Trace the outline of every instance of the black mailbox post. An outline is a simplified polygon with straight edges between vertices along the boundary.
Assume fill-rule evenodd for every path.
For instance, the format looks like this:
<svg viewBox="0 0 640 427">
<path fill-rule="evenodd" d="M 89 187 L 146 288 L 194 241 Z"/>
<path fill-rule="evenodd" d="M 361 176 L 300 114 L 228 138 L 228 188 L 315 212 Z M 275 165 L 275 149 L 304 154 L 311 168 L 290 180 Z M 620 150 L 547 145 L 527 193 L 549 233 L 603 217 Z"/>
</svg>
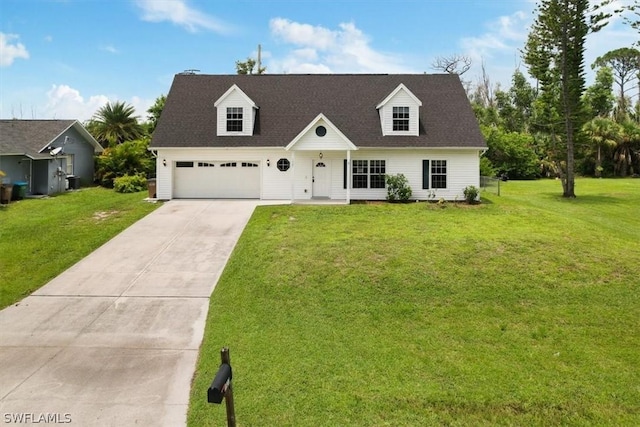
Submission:
<svg viewBox="0 0 640 427">
<path fill-rule="evenodd" d="M 229 349 L 225 347 L 221 349 L 221 364 L 207 392 L 207 397 L 208 403 L 220 404 L 224 398 L 226 406 L 227 418 L 227 423 L 228 427 L 236 427 L 233 396 L 232 377 L 232 369 L 230 363 Z"/>
</svg>

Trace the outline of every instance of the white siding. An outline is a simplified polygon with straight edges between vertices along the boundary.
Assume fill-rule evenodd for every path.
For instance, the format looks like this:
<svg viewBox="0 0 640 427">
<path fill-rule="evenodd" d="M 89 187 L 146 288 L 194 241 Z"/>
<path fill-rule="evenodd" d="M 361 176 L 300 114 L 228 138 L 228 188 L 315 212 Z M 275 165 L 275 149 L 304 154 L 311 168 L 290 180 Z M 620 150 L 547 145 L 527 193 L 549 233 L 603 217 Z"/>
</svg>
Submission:
<svg viewBox="0 0 640 427">
<path fill-rule="evenodd" d="M 160 150 L 158 150 L 158 156 L 156 160 L 156 195 L 157 199 L 166 200 L 172 199 L 172 185 L 173 169 L 171 161 L 165 158 L 167 156 L 162 156 Z M 163 160 L 166 164 L 166 166 L 163 165 Z"/>
<path fill-rule="evenodd" d="M 292 196 L 293 175 L 295 166 L 292 157 L 292 153 L 281 150 L 262 154 L 269 160 L 270 166 L 266 167 L 266 159 L 263 163 L 265 166 L 262 170 L 262 194 L 261 198 L 267 200 L 291 200 Z M 280 171 L 277 167 L 278 159 L 289 159 L 290 165 L 289 171 Z"/>
<path fill-rule="evenodd" d="M 297 151 L 314 150 L 320 152 L 328 150 L 344 150 L 346 145 L 341 135 L 338 134 L 332 127 L 328 126 L 324 120 L 319 120 L 306 134 L 302 136 L 296 144 L 294 149 Z M 327 132 L 325 136 L 321 137 L 317 136 L 315 131 L 318 126 L 324 126 Z"/>
<path fill-rule="evenodd" d="M 254 122 L 255 118 L 255 110 L 247 101 L 241 93 L 236 90 L 230 93 L 217 107 L 217 135 L 220 136 L 247 135 L 253 135 Z M 227 127 L 226 126 L 227 121 L 226 117 L 227 107 L 243 107 L 243 132 L 226 132 Z"/>
<path fill-rule="evenodd" d="M 261 199 L 270 200 L 285 200 L 296 199 L 308 199 L 312 197 L 312 160 L 318 160 L 320 151 L 287 151 L 280 149 L 158 149 L 157 170 L 157 198 L 167 200 L 173 198 L 173 165 L 175 161 L 256 161 L 260 163 Z M 477 149 L 446 150 L 442 149 L 380 150 L 360 150 L 350 152 L 352 160 L 385 160 L 386 174 L 402 173 L 407 177 L 413 193 L 412 199 L 428 200 L 432 191 L 436 199 L 443 198 L 447 200 L 462 200 L 464 187 L 471 185 L 479 186 L 479 153 Z M 322 150 L 324 162 L 330 163 L 331 181 L 329 197 L 333 199 L 346 199 L 346 191 L 343 186 L 345 150 L 330 151 Z M 447 189 L 422 189 L 422 160 L 447 160 Z M 386 189 L 351 189 L 351 200 L 382 200 L 386 198 Z M 287 172 L 278 171 L 276 165 L 279 158 L 287 158 L 292 165 Z M 167 161 L 167 167 L 163 166 L 163 160 Z"/>
<path fill-rule="evenodd" d="M 352 151 L 351 160 L 385 160 L 386 174 L 394 174 L 403 173 L 407 178 L 413 194 L 412 199 L 427 200 L 433 192 L 436 199 L 443 198 L 447 200 L 463 200 L 463 189 L 471 184 L 479 188 L 479 153 L 477 149 L 468 150 L 364 150 Z M 422 160 L 447 160 L 447 189 L 422 189 Z M 346 198 L 346 191 L 343 187 L 344 160 L 347 154 L 343 153 L 336 153 L 340 157 L 333 160 L 332 169 L 332 181 L 331 198 L 338 199 Z M 386 199 L 386 189 L 351 189 L 351 200 L 381 200 Z"/>
<path fill-rule="evenodd" d="M 383 135 L 402 135 L 419 136 L 419 119 L 419 107 L 411 96 L 405 90 L 401 90 L 393 96 L 385 105 L 381 107 L 380 112 L 381 123 Z M 409 131 L 397 132 L 399 131 L 393 132 L 393 107 L 409 107 L 410 111 Z"/>
<path fill-rule="evenodd" d="M 290 169 L 284 173 L 275 167 L 279 158 L 286 158 L 292 161 L 292 153 L 287 152 L 283 149 L 208 149 L 158 149 L 156 166 L 157 174 L 157 199 L 169 200 L 173 198 L 174 179 L 173 174 L 175 161 L 191 161 L 198 162 L 217 161 L 256 162 L 260 163 L 261 199 L 272 200 L 290 200 L 292 191 L 293 161 Z M 166 160 L 166 166 L 163 165 L 163 160 Z M 269 164 L 267 167 L 267 159 Z"/>
</svg>

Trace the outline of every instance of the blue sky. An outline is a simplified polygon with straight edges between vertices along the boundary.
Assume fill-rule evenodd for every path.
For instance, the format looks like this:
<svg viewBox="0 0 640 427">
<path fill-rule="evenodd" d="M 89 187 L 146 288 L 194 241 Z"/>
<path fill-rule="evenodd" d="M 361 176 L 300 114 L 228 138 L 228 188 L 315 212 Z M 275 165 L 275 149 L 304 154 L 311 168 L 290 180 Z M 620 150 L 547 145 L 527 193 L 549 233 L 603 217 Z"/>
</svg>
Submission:
<svg viewBox="0 0 640 427">
<path fill-rule="evenodd" d="M 262 59 L 268 73 L 411 73 L 436 72 L 430 67 L 436 57 L 459 54 L 471 57 L 475 65 L 463 77 L 476 83 L 483 63 L 491 80 L 508 87 L 511 75 L 518 65 L 524 70 L 519 51 L 524 45 L 535 6 L 534 0 L 232 0 L 223 1 L 190 0 L 0 0 L 0 118 L 73 118 L 85 121 L 108 101 L 123 101 L 133 105 L 140 117 L 146 118 L 146 110 L 159 95 L 168 93 L 174 75 L 190 68 L 205 74 L 234 74 L 236 61 L 256 56 L 258 43 L 262 45 Z M 631 45 L 639 36 L 618 20 L 587 40 L 586 67 L 598 56 L 609 50 Z M 627 4 L 631 0 L 616 0 Z"/>
</svg>

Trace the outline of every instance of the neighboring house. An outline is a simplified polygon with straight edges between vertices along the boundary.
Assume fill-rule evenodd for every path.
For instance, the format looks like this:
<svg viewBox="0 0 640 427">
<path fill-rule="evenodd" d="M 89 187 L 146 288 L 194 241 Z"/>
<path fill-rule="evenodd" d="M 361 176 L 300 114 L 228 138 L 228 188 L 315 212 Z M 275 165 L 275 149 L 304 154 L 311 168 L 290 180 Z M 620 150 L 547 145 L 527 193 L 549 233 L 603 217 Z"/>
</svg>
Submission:
<svg viewBox="0 0 640 427">
<path fill-rule="evenodd" d="M 0 169 L 7 175 L 2 179 L 6 183 L 27 182 L 26 194 L 49 195 L 63 191 L 67 188 L 70 176 L 76 185 L 89 184 L 93 182 L 94 172 L 94 155 L 103 151 L 101 146 L 77 120 L 0 120 Z"/>
<path fill-rule="evenodd" d="M 412 199 L 463 199 L 463 188 L 472 185 L 479 187 L 479 157 L 487 147 L 459 77 L 455 75 L 203 75 L 179 74 L 175 77 L 149 148 L 157 154 L 157 198 L 162 199 L 185 198 L 239 198 L 304 200 L 313 198 L 341 200 L 347 203 L 353 200 L 381 200 L 386 198 L 385 174 L 405 174 L 413 191 Z"/>
</svg>

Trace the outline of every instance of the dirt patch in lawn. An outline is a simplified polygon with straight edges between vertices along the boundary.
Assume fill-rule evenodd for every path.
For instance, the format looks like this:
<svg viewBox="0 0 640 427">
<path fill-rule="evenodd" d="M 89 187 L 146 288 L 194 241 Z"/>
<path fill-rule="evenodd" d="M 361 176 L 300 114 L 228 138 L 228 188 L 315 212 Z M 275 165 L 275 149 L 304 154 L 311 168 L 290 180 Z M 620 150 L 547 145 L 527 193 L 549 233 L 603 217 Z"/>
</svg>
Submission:
<svg viewBox="0 0 640 427">
<path fill-rule="evenodd" d="M 94 213 L 93 218 L 94 220 L 98 221 L 102 221 L 120 212 L 115 210 L 113 211 L 99 211 Z"/>
</svg>

